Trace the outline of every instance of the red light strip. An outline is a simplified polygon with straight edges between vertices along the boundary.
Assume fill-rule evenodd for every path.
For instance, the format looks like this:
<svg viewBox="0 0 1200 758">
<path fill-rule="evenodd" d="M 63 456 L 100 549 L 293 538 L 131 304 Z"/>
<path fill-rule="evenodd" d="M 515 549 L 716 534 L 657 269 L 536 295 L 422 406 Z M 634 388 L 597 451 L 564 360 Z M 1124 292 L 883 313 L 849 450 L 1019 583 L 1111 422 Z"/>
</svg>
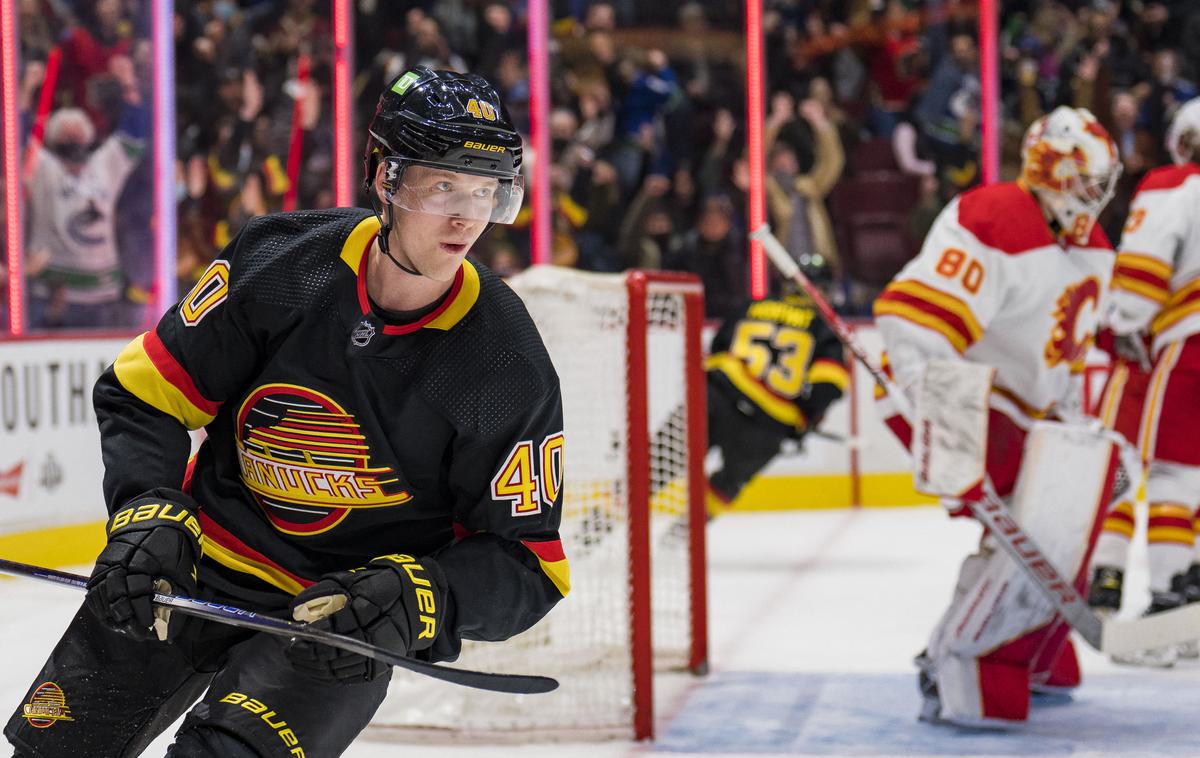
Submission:
<svg viewBox="0 0 1200 758">
<path fill-rule="evenodd" d="M 982 178 L 984 184 L 991 184 L 999 180 L 999 90 L 997 9 L 995 0 L 979 0 L 979 22 L 982 138 L 981 150 Z"/>
<path fill-rule="evenodd" d="M 750 181 L 749 204 L 749 226 L 751 230 L 758 229 L 766 221 L 765 209 L 763 137 L 763 94 L 764 72 L 762 25 L 762 0 L 745 0 L 745 35 L 747 70 L 746 80 L 747 104 L 748 151 Z M 767 293 L 767 277 L 765 257 L 760 241 L 754 240 L 750 242 L 750 296 L 754 299 L 763 299 Z"/>
<path fill-rule="evenodd" d="M 334 155 L 334 202 L 338 207 L 348 207 L 354 204 L 354 188 L 353 179 L 356 167 L 352 153 L 353 110 L 351 96 L 353 62 L 351 45 L 352 21 L 350 0 L 333 0 L 332 5 L 334 48 L 334 66 L 332 88 L 333 93 Z"/>
<path fill-rule="evenodd" d="M 14 0 L 0 0 L 0 87 L 3 121 L 5 230 L 8 256 L 7 261 L 9 312 L 9 332 L 14 336 L 21 336 L 25 331 L 23 305 L 22 242 L 21 203 L 19 115 L 17 109 L 18 74 L 16 57 L 18 48 L 17 13 Z"/>
<path fill-rule="evenodd" d="M 552 210 L 550 189 L 549 90 L 549 53 L 548 49 L 549 13 L 547 0 L 530 0 L 528 4 L 527 35 L 529 53 L 530 111 L 530 136 L 534 157 L 531 181 L 532 219 L 531 237 L 532 241 L 531 259 L 534 264 L 550 263 L 551 245 L 551 218 Z"/>
<path fill-rule="evenodd" d="M 298 94 L 293 104 L 291 127 L 286 171 L 290 183 L 283 197 L 282 205 L 283 211 L 295 211 L 297 206 L 299 178 L 303 160 L 303 121 L 304 99 L 310 80 L 310 60 L 308 55 L 302 53 L 298 56 L 296 66 L 296 80 L 298 84 Z"/>
</svg>

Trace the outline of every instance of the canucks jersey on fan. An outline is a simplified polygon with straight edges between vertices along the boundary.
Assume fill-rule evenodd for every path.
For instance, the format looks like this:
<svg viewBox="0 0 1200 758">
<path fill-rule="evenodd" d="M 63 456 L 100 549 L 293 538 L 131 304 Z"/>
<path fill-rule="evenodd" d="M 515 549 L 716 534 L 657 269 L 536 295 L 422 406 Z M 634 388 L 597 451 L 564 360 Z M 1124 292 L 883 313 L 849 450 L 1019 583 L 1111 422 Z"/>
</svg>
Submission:
<svg viewBox="0 0 1200 758">
<path fill-rule="evenodd" d="M 201 581 L 232 595 L 278 606 L 329 571 L 361 565 L 380 555 L 435 555 L 451 585 L 488 588 L 456 597 L 455 620 L 439 635 L 433 657 L 454 657 L 462 636 L 502 640 L 529 627 L 569 590 L 567 566 L 558 537 L 564 437 L 557 376 L 517 295 L 484 268 L 465 260 L 448 294 L 434 309 L 412 323 L 389 324 L 372 310 L 365 291 L 365 255 L 380 225 L 369 211 L 347 209 L 292 214 L 251 221 L 188 294 L 156 327 L 131 342 L 96 386 L 96 409 L 103 431 L 107 502 L 111 511 L 151 487 L 184 482 L 190 429 L 211 430 L 185 474 L 205 532 Z"/>
</svg>

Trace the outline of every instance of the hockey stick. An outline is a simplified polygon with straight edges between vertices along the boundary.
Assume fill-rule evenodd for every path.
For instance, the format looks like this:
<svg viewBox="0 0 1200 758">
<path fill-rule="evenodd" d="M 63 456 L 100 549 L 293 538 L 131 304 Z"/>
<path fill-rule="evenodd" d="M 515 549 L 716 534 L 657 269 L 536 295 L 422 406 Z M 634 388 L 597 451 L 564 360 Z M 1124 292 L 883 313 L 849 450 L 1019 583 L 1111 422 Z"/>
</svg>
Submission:
<svg viewBox="0 0 1200 758">
<path fill-rule="evenodd" d="M 984 476 L 982 500 L 964 500 L 974 516 L 997 538 L 999 543 L 1064 618 L 1091 647 L 1109 654 L 1135 651 L 1193 639 L 1200 636 L 1200 603 L 1166 612 L 1129 621 L 1103 620 L 1091 610 L 1070 582 L 1065 579 L 1045 556 L 1035 542 L 1011 516 L 989 478 Z M 823 295 L 804 274 L 796 262 L 771 232 L 768 225 L 764 224 L 749 237 L 760 242 L 768 256 L 781 273 L 802 288 L 810 297 L 831 329 L 888 395 L 900 416 L 911 425 L 912 412 L 906 398 L 886 375 L 872 363 L 848 326 L 832 309 Z"/>
<path fill-rule="evenodd" d="M 306 624 L 259 614 L 227 605 L 156 592 L 153 599 L 155 604 L 169 607 L 181 613 L 219 623 L 284 637 L 305 639 L 334 647 L 381 661 L 390 665 L 454 684 L 490 691 L 514 694 L 538 694 L 553 691 L 559 686 L 555 679 L 544 676 L 501 674 L 446 667 L 402 656 L 385 649 L 354 638 L 310 627 Z M 0 573 L 4 573 L 86 590 L 87 577 L 37 566 L 0 559 Z"/>
</svg>

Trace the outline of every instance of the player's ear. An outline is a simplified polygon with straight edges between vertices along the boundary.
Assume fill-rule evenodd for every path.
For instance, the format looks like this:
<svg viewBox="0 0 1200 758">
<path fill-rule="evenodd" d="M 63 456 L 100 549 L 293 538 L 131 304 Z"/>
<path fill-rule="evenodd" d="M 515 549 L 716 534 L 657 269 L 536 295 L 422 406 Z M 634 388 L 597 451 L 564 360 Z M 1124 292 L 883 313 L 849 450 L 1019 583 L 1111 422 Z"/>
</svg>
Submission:
<svg viewBox="0 0 1200 758">
<path fill-rule="evenodd" d="M 372 186 L 371 191 L 375 192 L 381 204 L 386 206 L 389 202 L 387 197 L 386 180 L 388 165 L 387 161 L 382 160 L 377 163 L 374 180 Z"/>
</svg>

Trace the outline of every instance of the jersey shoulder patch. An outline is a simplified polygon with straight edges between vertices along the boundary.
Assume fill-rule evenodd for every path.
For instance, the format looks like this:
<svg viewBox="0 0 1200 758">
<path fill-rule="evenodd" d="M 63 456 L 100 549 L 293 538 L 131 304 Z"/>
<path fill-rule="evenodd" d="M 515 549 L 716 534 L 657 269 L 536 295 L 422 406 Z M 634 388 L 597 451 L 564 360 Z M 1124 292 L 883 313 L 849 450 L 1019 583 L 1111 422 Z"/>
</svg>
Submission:
<svg viewBox="0 0 1200 758">
<path fill-rule="evenodd" d="M 959 197 L 958 222 L 982 244 L 1011 255 L 1019 254 L 1056 243 L 1034 197 L 1013 181 L 969 190 Z"/>
<path fill-rule="evenodd" d="M 1190 162 L 1182 165 L 1173 165 L 1160 167 L 1150 170 L 1139 183 L 1136 192 L 1174 189 L 1181 185 L 1190 177 L 1200 175 L 1200 165 Z"/>
</svg>

